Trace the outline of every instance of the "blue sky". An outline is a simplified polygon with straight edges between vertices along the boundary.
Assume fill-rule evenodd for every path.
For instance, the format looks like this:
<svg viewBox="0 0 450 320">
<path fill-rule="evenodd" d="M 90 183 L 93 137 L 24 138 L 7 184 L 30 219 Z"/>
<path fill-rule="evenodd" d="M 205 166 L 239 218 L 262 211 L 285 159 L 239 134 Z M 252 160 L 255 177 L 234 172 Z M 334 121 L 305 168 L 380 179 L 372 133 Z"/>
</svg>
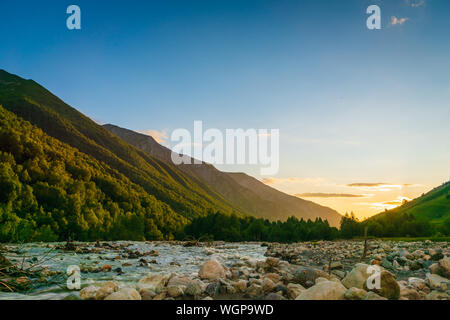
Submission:
<svg viewBox="0 0 450 320">
<path fill-rule="evenodd" d="M 412 198 L 450 178 L 450 146 L 450 2 L 443 0 L 252 1 L 166 1 L 18 1 L 2 0 L 0 4 L 0 68 L 37 81 L 68 103 L 99 122 L 110 123 L 135 130 L 153 130 L 168 134 L 176 128 L 192 128 L 194 120 L 202 120 L 207 128 L 280 128 L 280 174 L 265 182 L 288 193 L 346 193 L 363 194 L 365 198 L 315 197 L 310 199 L 336 208 L 341 212 L 353 210 L 362 217 L 380 211 L 387 202 L 396 201 L 403 197 Z M 80 5 L 82 15 L 82 30 L 69 31 L 66 27 L 66 7 L 72 4 Z M 366 8 L 373 3 L 381 7 L 382 30 L 366 29 Z M 381 183 L 395 185 L 387 191 L 356 189 L 348 183 Z M 244 171 L 260 178 L 256 167 L 222 167 L 227 170 Z M 402 23 L 392 24 L 392 17 L 407 19 Z"/>
</svg>

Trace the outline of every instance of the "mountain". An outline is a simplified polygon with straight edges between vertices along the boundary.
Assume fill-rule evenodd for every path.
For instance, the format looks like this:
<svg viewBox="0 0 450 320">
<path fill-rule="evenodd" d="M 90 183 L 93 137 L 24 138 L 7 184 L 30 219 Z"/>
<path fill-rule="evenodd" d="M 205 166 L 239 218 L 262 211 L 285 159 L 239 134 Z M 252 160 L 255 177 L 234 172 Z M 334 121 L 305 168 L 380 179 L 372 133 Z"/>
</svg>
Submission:
<svg viewBox="0 0 450 320">
<path fill-rule="evenodd" d="M 127 143 L 65 103 L 50 92 L 32 80 L 26 80 L 0 69 L 0 105 L 18 116 L 43 130 L 48 135 L 106 164 L 126 177 L 132 182 L 140 186 L 148 193 L 152 195 L 157 199 L 169 205 L 172 209 L 185 218 L 190 219 L 218 210 L 228 214 L 233 213 L 245 215 L 240 209 L 235 208 L 218 194 L 206 185 L 199 185 L 185 174 L 170 163 L 162 161 Z"/>
<path fill-rule="evenodd" d="M 450 181 L 448 181 L 417 198 L 391 210 L 381 213 L 370 218 L 369 220 L 377 220 L 389 215 L 394 216 L 398 216 L 404 214 L 409 214 L 414 216 L 418 220 L 427 221 L 436 226 L 440 226 L 446 223 L 450 225 Z"/>
<path fill-rule="evenodd" d="M 46 134 L 40 129 L 0 106 L 0 242 L 49 241 L 66 240 L 70 238 L 80 240 L 95 240 L 99 239 L 116 240 L 128 239 L 137 240 L 162 239 L 181 230 L 188 221 L 165 203 L 148 194 L 141 186 L 133 183 L 126 177 L 106 164 Z"/>
<path fill-rule="evenodd" d="M 292 216 L 299 218 L 315 220 L 317 218 L 327 219 L 331 226 L 338 226 L 342 217 L 339 213 L 331 209 L 297 197 L 288 195 L 266 185 L 258 180 L 243 173 L 228 173 L 220 171 L 210 164 L 203 163 L 201 164 L 183 164 L 176 166 L 182 171 L 191 177 L 200 184 L 207 185 L 233 205 L 254 216 L 274 220 L 284 220 Z M 161 145 L 150 136 L 142 134 L 107 123 L 104 127 L 125 141 L 146 152 L 152 156 L 159 159 L 165 163 L 172 163 L 171 158 L 171 150 Z"/>
<path fill-rule="evenodd" d="M 228 215 L 233 213 L 239 216 L 255 215 L 273 220 L 286 218 L 291 215 L 312 219 L 319 216 L 330 221 L 331 225 L 337 225 L 340 216 L 333 210 L 299 199 L 290 197 L 268 187 L 265 193 L 258 193 L 235 180 L 237 175 L 220 172 L 210 164 L 175 166 L 170 160 L 170 151 L 146 136 L 132 143 L 125 137 L 119 137 L 70 106 L 33 80 L 27 80 L 0 69 L 0 110 L 4 115 L 0 145 L 1 159 L 0 183 L 4 182 L 0 202 L 0 242 L 3 233 L 15 236 L 11 241 L 25 240 L 30 233 L 35 239 L 56 239 L 63 240 L 72 235 L 79 239 L 148 239 L 171 238 L 185 225 L 194 219 L 218 211 Z M 269 196 L 268 190 L 279 197 Z M 256 180 L 261 188 L 266 187 Z M 285 198 L 291 199 L 284 203 Z"/>
</svg>

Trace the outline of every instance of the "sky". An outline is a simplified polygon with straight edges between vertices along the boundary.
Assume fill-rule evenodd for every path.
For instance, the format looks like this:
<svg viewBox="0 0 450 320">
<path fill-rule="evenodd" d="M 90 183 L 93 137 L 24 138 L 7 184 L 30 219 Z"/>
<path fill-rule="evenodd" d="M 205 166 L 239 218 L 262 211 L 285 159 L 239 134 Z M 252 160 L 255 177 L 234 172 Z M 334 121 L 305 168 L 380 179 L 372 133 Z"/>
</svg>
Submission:
<svg viewBox="0 0 450 320">
<path fill-rule="evenodd" d="M 280 171 L 274 176 L 260 176 L 259 166 L 217 166 L 222 170 L 243 171 L 282 191 L 331 207 L 342 213 L 353 211 L 357 217 L 365 218 L 417 196 L 450 179 L 450 2 L 446 0 L 392 0 L 300 1 L 266 0 L 102 1 L 41 1 L 1 0 L 0 5 L 0 68 L 25 78 L 37 81 L 66 102 L 101 124 L 108 123 L 153 135 L 166 145 L 171 147 L 170 134 L 177 128 L 193 129 L 194 120 L 202 120 L 205 128 L 263 128 L 280 130 Z M 77 4 L 81 10 L 81 31 L 66 28 L 67 6 Z M 368 30 L 366 8 L 374 4 L 381 8 L 381 30 Z"/>
</svg>

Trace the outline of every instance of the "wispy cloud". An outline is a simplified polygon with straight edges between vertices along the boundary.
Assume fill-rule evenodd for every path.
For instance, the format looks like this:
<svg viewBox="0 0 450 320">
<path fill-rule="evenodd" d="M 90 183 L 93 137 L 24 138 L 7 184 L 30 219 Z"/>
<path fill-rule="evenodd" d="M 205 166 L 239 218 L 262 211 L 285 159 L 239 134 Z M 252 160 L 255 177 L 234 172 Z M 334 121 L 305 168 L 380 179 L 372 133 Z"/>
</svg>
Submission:
<svg viewBox="0 0 450 320">
<path fill-rule="evenodd" d="M 357 194 L 339 193 L 302 193 L 300 194 L 296 194 L 294 195 L 298 197 L 313 198 L 355 198 L 368 197 L 372 195 Z"/>
<path fill-rule="evenodd" d="M 397 199 L 382 202 L 364 203 L 360 203 L 360 205 L 364 205 L 369 206 L 373 209 L 379 210 L 381 211 L 386 209 L 389 210 L 393 209 L 401 205 L 406 201 L 411 201 L 411 199 L 407 197 L 400 196 L 396 198 Z"/>
<path fill-rule="evenodd" d="M 167 132 L 163 131 L 151 130 L 141 130 L 137 132 L 153 137 L 158 143 L 163 144 L 167 141 L 168 137 Z"/>
<path fill-rule="evenodd" d="M 391 25 L 401 25 L 407 21 L 409 19 L 407 18 L 398 18 L 394 16 L 392 16 L 391 19 Z"/>
<path fill-rule="evenodd" d="M 350 187 L 357 188 L 361 190 L 368 191 L 390 191 L 394 189 L 400 189 L 406 187 L 408 187 L 417 186 L 413 184 L 396 184 L 381 182 L 372 183 L 368 182 L 357 182 L 359 183 L 354 183 L 348 184 L 345 186 Z"/>
</svg>

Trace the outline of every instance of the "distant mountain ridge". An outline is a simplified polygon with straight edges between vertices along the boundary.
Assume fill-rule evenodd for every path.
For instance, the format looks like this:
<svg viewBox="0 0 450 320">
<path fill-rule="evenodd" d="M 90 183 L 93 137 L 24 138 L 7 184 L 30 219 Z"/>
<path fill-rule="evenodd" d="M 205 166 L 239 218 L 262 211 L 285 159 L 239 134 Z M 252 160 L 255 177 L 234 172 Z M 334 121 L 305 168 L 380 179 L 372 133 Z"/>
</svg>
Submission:
<svg viewBox="0 0 450 320">
<path fill-rule="evenodd" d="M 317 218 L 327 219 L 331 226 L 338 226 L 342 216 L 334 210 L 300 198 L 286 194 L 266 185 L 258 180 L 243 173 L 229 173 L 220 171 L 210 164 L 203 163 L 201 164 L 182 164 L 177 167 L 200 183 L 205 183 L 236 207 L 241 208 L 252 215 L 272 220 L 284 220 L 292 216 L 299 218 L 315 220 Z M 136 147 L 165 162 L 171 163 L 171 150 L 159 144 L 153 137 L 126 129 L 111 124 L 107 124 L 103 126 L 114 134 Z"/>
<path fill-rule="evenodd" d="M 153 138 L 133 132 L 123 133 L 111 132 L 111 127 L 103 127 L 67 104 L 33 80 L 26 80 L 0 69 L 0 106 L 13 113 L 20 119 L 26 120 L 49 136 L 104 164 L 117 174 L 121 175 L 150 195 L 155 197 L 157 201 L 169 207 L 170 214 L 166 218 L 178 221 L 189 221 L 212 212 L 220 211 L 226 214 L 235 214 L 239 216 L 252 215 L 273 220 L 284 219 L 293 215 L 299 218 L 312 219 L 320 217 L 329 221 L 331 225 L 337 226 L 341 216 L 334 210 L 300 199 L 286 195 L 254 180 L 255 186 L 248 188 L 252 177 L 221 172 L 209 164 L 175 166 L 170 160 L 170 150 L 158 144 Z M 164 223 L 160 221 L 158 226 L 164 234 Z"/>
</svg>

